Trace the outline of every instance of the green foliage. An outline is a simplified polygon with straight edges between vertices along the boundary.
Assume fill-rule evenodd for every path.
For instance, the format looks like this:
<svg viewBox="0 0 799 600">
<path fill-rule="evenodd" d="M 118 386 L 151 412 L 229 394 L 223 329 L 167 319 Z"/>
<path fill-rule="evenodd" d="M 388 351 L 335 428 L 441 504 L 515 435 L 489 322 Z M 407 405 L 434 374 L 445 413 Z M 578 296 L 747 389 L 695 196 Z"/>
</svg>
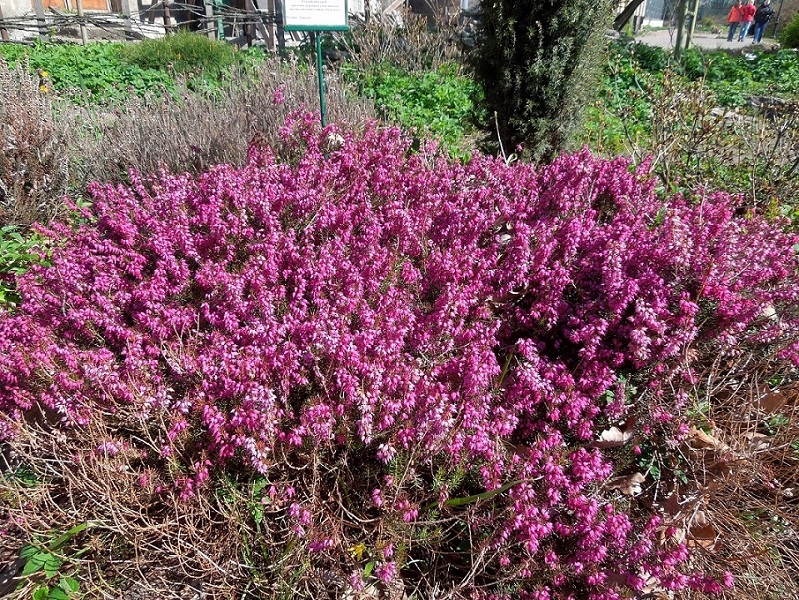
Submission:
<svg viewBox="0 0 799 600">
<path fill-rule="evenodd" d="M 486 119 L 482 122 L 487 131 L 498 129 L 501 144 L 510 149 L 523 144 L 523 157 L 537 161 L 547 161 L 568 145 L 573 132 L 596 88 L 596 66 L 604 51 L 603 33 L 605 22 L 612 13 L 608 0 L 571 0 L 559 3 L 544 3 L 531 1 L 503 0 L 481 6 L 481 33 L 474 56 L 474 66 L 477 79 L 488 92 L 485 96 Z"/>
<path fill-rule="evenodd" d="M 680 66 L 682 67 L 683 73 L 686 77 L 693 80 L 701 78 L 705 75 L 706 65 L 705 55 L 702 50 L 695 47 L 692 47 L 683 51 L 680 58 Z"/>
<path fill-rule="evenodd" d="M 433 71 L 410 73 L 385 65 L 364 72 L 349 68 L 344 70 L 346 76 L 358 86 L 361 94 L 372 99 L 383 117 L 404 127 L 416 129 L 420 136 L 432 136 L 440 139 L 451 154 L 458 156 L 469 156 L 466 139 L 475 110 L 475 100 L 480 97 L 480 90 L 472 80 L 458 73 L 458 67 L 450 62 Z"/>
<path fill-rule="evenodd" d="M 788 50 L 771 53 L 757 51 L 736 55 L 721 51 L 708 52 L 697 48 L 688 49 L 683 53 L 679 64 L 673 64 L 664 50 L 640 43 L 628 46 L 613 45 L 611 59 L 605 73 L 601 95 L 607 96 L 608 89 L 614 89 L 616 99 L 627 91 L 641 90 L 643 80 L 650 81 L 650 77 L 659 78 L 667 71 L 675 70 L 687 81 L 703 81 L 714 94 L 719 104 L 723 106 L 741 106 L 745 104 L 747 97 L 754 95 L 773 95 L 788 99 L 795 98 L 799 89 L 799 58 L 795 52 Z"/>
<path fill-rule="evenodd" d="M 799 14 L 798 12 L 784 28 L 779 32 L 778 37 L 780 44 L 788 48 L 799 48 Z"/>
<path fill-rule="evenodd" d="M 174 80 L 167 73 L 152 69 L 146 69 L 124 62 L 121 57 L 122 44 L 94 43 L 83 46 L 76 45 L 35 43 L 32 47 L 8 44 L 0 45 L 0 52 L 12 67 L 28 55 L 31 69 L 46 74 L 56 91 L 68 95 L 77 103 L 109 103 L 127 98 L 132 94 L 144 95 L 150 92 L 157 93 L 174 89 Z"/>
<path fill-rule="evenodd" d="M 0 228 L 0 307 L 12 307 L 19 303 L 20 298 L 16 290 L 15 276 L 24 273 L 32 263 L 40 262 L 40 255 L 33 250 L 42 244 L 42 239 L 38 236 L 24 237 L 16 226 L 8 225 Z"/>
<path fill-rule="evenodd" d="M 699 81 L 712 93 L 714 102 L 721 106 L 745 107 L 749 95 L 773 95 L 789 99 L 796 96 L 799 85 L 799 60 L 793 51 L 783 51 L 772 54 L 755 52 L 744 56 L 690 49 L 684 52 L 680 64 L 673 64 L 664 50 L 639 43 L 631 45 L 613 45 L 611 55 L 606 65 L 597 100 L 589 106 L 582 141 L 603 154 L 620 154 L 628 151 L 630 145 L 644 139 L 651 133 L 652 117 L 652 99 L 663 93 L 663 76 L 676 77 L 685 82 Z M 714 166 L 722 189 L 745 189 L 749 184 L 746 172 L 723 163 Z"/>
<path fill-rule="evenodd" d="M 669 65 L 669 55 L 664 49 L 639 42 L 628 47 L 624 46 L 616 46 L 615 49 L 619 58 L 623 57 L 630 61 L 635 61 L 641 69 L 650 72 L 661 72 Z"/>
<path fill-rule="evenodd" d="M 799 136 L 796 126 L 796 101 L 799 88 L 799 60 L 793 51 L 782 51 L 772 54 L 753 52 L 741 56 L 718 52 L 685 51 L 681 63 L 670 64 L 658 50 L 651 52 L 643 46 L 616 46 L 607 66 L 599 100 L 591 107 L 582 140 L 598 153 L 615 155 L 631 153 L 642 160 L 647 156 L 653 156 L 652 168 L 661 181 L 664 191 L 690 193 L 699 188 L 722 190 L 734 194 L 743 194 L 768 214 L 785 216 L 797 223 L 797 173 L 796 160 Z M 766 114 L 750 105 L 749 96 L 762 96 L 785 98 L 786 104 L 775 104 L 780 110 Z"/>
<path fill-rule="evenodd" d="M 231 67 L 235 60 L 235 51 L 232 45 L 210 39 L 205 36 L 187 32 L 179 33 L 154 40 L 145 40 L 136 44 L 129 44 L 121 48 L 121 54 L 125 61 L 131 65 L 147 70 L 152 70 L 188 76 L 194 76 L 204 73 L 211 76 L 218 76 L 225 70 Z"/>
<path fill-rule="evenodd" d="M 80 45 L 38 42 L 31 46 L 12 44 L 0 44 L 0 53 L 12 67 L 28 56 L 30 68 L 39 74 L 43 83 L 50 84 L 57 93 L 68 96 L 77 104 L 111 104 L 136 96 L 141 97 L 177 93 L 176 77 L 184 77 L 189 88 L 195 90 L 217 89 L 230 67 L 236 64 L 246 69 L 263 61 L 265 54 L 260 50 L 237 53 L 231 45 L 210 40 L 205 36 L 189 33 L 180 33 L 157 40 L 148 40 L 135 44 L 95 43 Z"/>
<path fill-rule="evenodd" d="M 787 428 L 791 423 L 791 419 L 787 416 L 778 412 L 765 421 L 764 425 L 769 435 L 776 435 L 783 429 Z"/>
<path fill-rule="evenodd" d="M 720 105 L 731 106 L 743 104 L 748 96 L 757 95 L 775 95 L 786 98 L 795 97 L 799 86 L 799 58 L 794 51 L 784 50 L 774 53 L 764 53 L 756 51 L 739 55 L 731 55 L 724 52 L 704 52 L 699 49 L 694 48 L 684 51 L 682 59 L 683 76 L 691 80 L 704 79 L 707 84 L 715 93 Z"/>
<path fill-rule="evenodd" d="M 649 135 L 651 127 L 651 104 L 644 90 L 649 87 L 656 77 L 647 69 L 642 68 L 640 61 L 644 61 L 654 70 L 662 59 L 664 65 L 667 60 L 666 52 L 648 52 L 651 48 L 640 43 L 628 49 L 623 47 L 610 57 L 605 67 L 605 75 L 598 93 L 598 99 L 587 108 L 583 132 L 583 141 L 596 151 L 605 154 L 623 154 L 627 151 L 630 140 L 640 139 Z"/>
<path fill-rule="evenodd" d="M 44 581 L 39 582 L 32 592 L 31 600 L 68 600 L 75 597 L 79 590 L 79 582 L 72 577 L 60 573 L 67 559 L 62 553 L 63 547 L 90 526 L 90 522 L 83 522 L 43 544 L 27 544 L 21 549 L 20 556 L 26 561 L 21 573 L 23 580 L 44 575 Z M 74 553 L 75 558 L 84 553 L 86 549 Z M 58 582 L 54 583 L 55 578 L 60 575 Z"/>
<path fill-rule="evenodd" d="M 33 591 L 32 600 L 67 600 L 76 597 L 79 590 L 79 583 L 74 578 L 68 577 L 62 577 L 59 583 L 51 587 L 46 584 L 42 584 Z"/>
</svg>

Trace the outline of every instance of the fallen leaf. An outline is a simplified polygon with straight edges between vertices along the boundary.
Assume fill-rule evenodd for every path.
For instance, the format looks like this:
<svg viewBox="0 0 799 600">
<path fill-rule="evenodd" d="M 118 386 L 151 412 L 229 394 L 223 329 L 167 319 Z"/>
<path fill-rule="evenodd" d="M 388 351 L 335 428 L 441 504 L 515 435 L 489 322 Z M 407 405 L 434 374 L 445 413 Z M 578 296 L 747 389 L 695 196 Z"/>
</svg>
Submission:
<svg viewBox="0 0 799 600">
<path fill-rule="evenodd" d="M 602 432 L 600 436 L 599 440 L 595 441 L 590 444 L 591 447 L 603 449 L 614 448 L 622 446 L 633 437 L 633 431 L 629 430 L 623 431 L 619 428 L 614 426 Z"/>
<path fill-rule="evenodd" d="M 717 533 L 714 527 L 709 521 L 704 511 L 697 511 L 689 527 L 689 545 L 697 545 L 710 550 L 716 543 Z"/>
<path fill-rule="evenodd" d="M 764 395 L 756 402 L 759 409 L 766 413 L 773 413 L 778 411 L 787 403 L 787 399 L 780 391 L 771 391 Z"/>
<path fill-rule="evenodd" d="M 756 432 L 750 432 L 745 436 L 749 441 L 749 449 L 753 452 L 760 452 L 770 449 L 771 443 L 768 436 L 762 433 Z"/>
<path fill-rule="evenodd" d="M 617 489 L 626 495 L 639 495 L 642 491 L 641 484 L 646 480 L 645 476 L 639 472 L 633 473 L 633 474 L 616 477 L 612 479 L 608 482 L 608 488 L 612 490 Z"/>
<path fill-rule="evenodd" d="M 687 437 L 689 445 L 693 448 L 703 450 L 712 450 L 718 452 L 725 452 L 729 450 L 728 446 L 713 436 L 695 427 L 691 427 Z"/>
<path fill-rule="evenodd" d="M 675 516 L 679 513 L 681 509 L 679 501 L 679 493 L 675 490 L 662 504 L 663 509 L 671 516 Z"/>
</svg>

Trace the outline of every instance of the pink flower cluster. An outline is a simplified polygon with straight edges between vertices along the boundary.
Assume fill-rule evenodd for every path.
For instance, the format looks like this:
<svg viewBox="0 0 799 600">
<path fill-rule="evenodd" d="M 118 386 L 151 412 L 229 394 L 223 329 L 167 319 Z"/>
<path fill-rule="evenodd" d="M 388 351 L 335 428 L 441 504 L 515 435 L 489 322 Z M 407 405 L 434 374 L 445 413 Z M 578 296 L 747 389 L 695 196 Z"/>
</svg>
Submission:
<svg viewBox="0 0 799 600">
<path fill-rule="evenodd" d="M 658 544 L 658 518 L 628 514 L 598 487 L 614 472 L 611 458 L 590 444 L 606 424 L 625 415 L 626 406 L 605 401 L 609 389 L 624 399 L 620 372 L 657 382 L 690 347 L 728 353 L 756 343 L 799 362 L 796 239 L 762 217 L 739 214 L 734 199 L 715 193 L 699 199 L 658 199 L 643 167 L 636 172 L 626 160 L 606 161 L 581 151 L 538 169 L 478 156 L 465 165 L 449 162 L 429 147 L 415 154 L 397 130 L 373 127 L 361 135 L 316 127 L 309 115 L 297 115 L 286 126 L 286 161 L 267 149 L 254 148 L 246 167 L 217 166 L 199 177 L 165 174 L 149 182 L 138 176 L 130 187 L 93 186 L 94 202 L 83 226 L 52 225 L 56 249 L 50 262 L 18 278 L 23 301 L 17 311 L 0 314 L 0 437 L 10 437 L 37 404 L 58 414 L 66 431 L 126 406 L 143 419 L 163 420 L 160 456 L 150 455 L 149 474 L 181 444 L 187 476 L 169 482 L 188 496 L 200 492 L 216 472 L 243 466 L 269 477 L 281 470 L 277 461 L 291 453 L 359 448 L 375 466 L 361 471 L 364 510 L 411 526 L 433 503 L 438 508 L 459 490 L 423 490 L 386 476 L 397 457 L 417 457 L 410 467 L 422 471 L 432 461 L 448 470 L 466 469 L 483 490 L 520 482 L 472 511 L 474 543 L 489 551 L 484 575 L 515 573 L 527 598 L 610 600 L 655 578 L 663 587 L 713 589 L 719 585 L 701 575 L 682 573 L 687 548 Z M 304 532 L 314 524 L 313 503 L 297 497 L 283 515 Z M 336 551 L 336 538 L 308 537 L 316 555 Z M 374 570 L 379 580 L 390 581 L 403 566 L 389 560 Z M 108 440 L 108 449 L 136 441 Z"/>
</svg>

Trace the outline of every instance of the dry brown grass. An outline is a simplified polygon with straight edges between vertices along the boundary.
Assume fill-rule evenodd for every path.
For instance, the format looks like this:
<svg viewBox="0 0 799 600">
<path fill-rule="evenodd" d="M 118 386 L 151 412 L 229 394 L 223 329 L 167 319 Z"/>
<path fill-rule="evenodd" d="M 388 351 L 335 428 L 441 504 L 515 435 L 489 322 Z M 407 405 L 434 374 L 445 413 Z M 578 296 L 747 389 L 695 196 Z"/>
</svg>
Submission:
<svg viewBox="0 0 799 600">
<path fill-rule="evenodd" d="M 116 456 L 92 452 L 110 433 L 105 422 L 97 422 L 82 431 L 74 430 L 70 436 L 60 435 L 40 424 L 27 427 L 13 445 L 22 463 L 41 477 L 33 487 L 12 478 L 3 480 L 2 490 L 5 508 L 28 540 L 36 540 L 43 545 L 78 524 L 89 523 L 89 527 L 57 552 L 65 561 L 62 572 L 80 572 L 81 593 L 90 598 L 191 598 L 193 588 L 201 588 L 207 598 L 231 598 L 236 584 L 246 577 L 247 567 L 236 562 L 243 535 L 253 534 L 246 530 L 247 520 L 237 515 L 222 515 L 204 497 L 191 502 L 181 502 L 171 494 L 158 494 L 153 487 L 139 485 L 140 469 L 136 468 L 139 457 L 129 451 Z M 42 579 L 34 577 L 26 580 L 14 597 L 27 598 Z M 70 458 L 88 450 L 93 459 L 76 461 Z"/>
<path fill-rule="evenodd" d="M 733 358 L 718 357 L 707 367 L 694 391 L 695 406 L 689 413 L 694 426 L 673 456 L 688 480 L 673 487 L 675 496 L 668 502 L 671 523 L 678 528 L 678 535 L 694 548 L 692 564 L 700 570 L 717 574 L 727 570 L 735 575 L 735 587 L 718 596 L 707 596 L 697 593 L 682 593 L 683 598 L 723 598 L 727 600 L 780 600 L 799 597 L 799 383 L 796 371 L 780 361 L 756 356 L 752 353 Z"/>
<path fill-rule="evenodd" d="M 412 538 L 410 526 L 370 514 L 361 498 L 369 496 L 360 479 L 371 469 L 356 457 L 301 449 L 290 455 L 275 455 L 275 469 L 295 479 L 296 496 L 262 502 L 269 484 L 262 478 L 219 478 L 212 489 L 190 499 L 181 499 L 173 487 L 159 489 L 159 474 L 178 468 L 193 446 L 179 437 L 168 442 L 172 459 L 158 459 L 166 426 L 155 413 L 145 420 L 133 407 L 102 415 L 84 428 L 54 429 L 53 415 L 30 416 L 11 445 L 18 462 L 37 475 L 36 482 L 17 477 L 0 478 L 0 514 L 15 525 L 16 539 L 35 541 L 42 547 L 78 524 L 89 523 L 87 528 L 57 550 L 64 562 L 60 574 L 73 574 L 81 581 L 81 597 L 132 600 L 186 599 L 201 597 L 205 599 L 370 599 L 401 600 L 405 590 L 377 584 L 359 595 L 347 582 L 350 574 L 368 560 L 357 555 L 357 546 L 374 549 L 389 539 L 399 547 L 422 541 Z M 464 574 L 460 586 L 447 579 L 454 566 L 452 553 L 431 553 L 435 567 L 419 571 L 416 597 L 445 597 L 430 590 L 445 590 L 452 600 L 467 597 L 460 592 L 478 576 L 483 552 L 475 559 L 473 571 Z M 348 556 L 311 554 L 294 533 L 285 509 L 296 500 L 322 517 L 310 525 L 307 534 L 335 537 L 343 548 L 350 548 Z M 137 444 L 115 453 L 97 450 L 123 430 Z M 33 575 L 10 597 L 14 600 L 28 599 L 43 579 Z M 434 525 L 459 531 L 464 515 L 439 518 Z M 436 588 L 437 577 L 450 585 Z M 279 473 L 269 472 L 275 482 L 281 481 Z M 413 451 L 422 454 L 426 451 L 420 446 Z"/>
</svg>

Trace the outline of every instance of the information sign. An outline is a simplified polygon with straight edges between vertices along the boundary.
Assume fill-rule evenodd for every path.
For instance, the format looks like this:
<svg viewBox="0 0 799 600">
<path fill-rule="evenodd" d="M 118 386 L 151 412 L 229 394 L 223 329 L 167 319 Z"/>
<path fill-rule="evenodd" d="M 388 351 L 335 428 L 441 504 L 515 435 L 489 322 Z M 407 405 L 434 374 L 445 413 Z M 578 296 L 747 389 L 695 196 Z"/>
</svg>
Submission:
<svg viewBox="0 0 799 600">
<path fill-rule="evenodd" d="M 347 0 L 284 0 L 284 21 L 285 29 L 291 31 L 323 31 L 348 30 Z"/>
</svg>

